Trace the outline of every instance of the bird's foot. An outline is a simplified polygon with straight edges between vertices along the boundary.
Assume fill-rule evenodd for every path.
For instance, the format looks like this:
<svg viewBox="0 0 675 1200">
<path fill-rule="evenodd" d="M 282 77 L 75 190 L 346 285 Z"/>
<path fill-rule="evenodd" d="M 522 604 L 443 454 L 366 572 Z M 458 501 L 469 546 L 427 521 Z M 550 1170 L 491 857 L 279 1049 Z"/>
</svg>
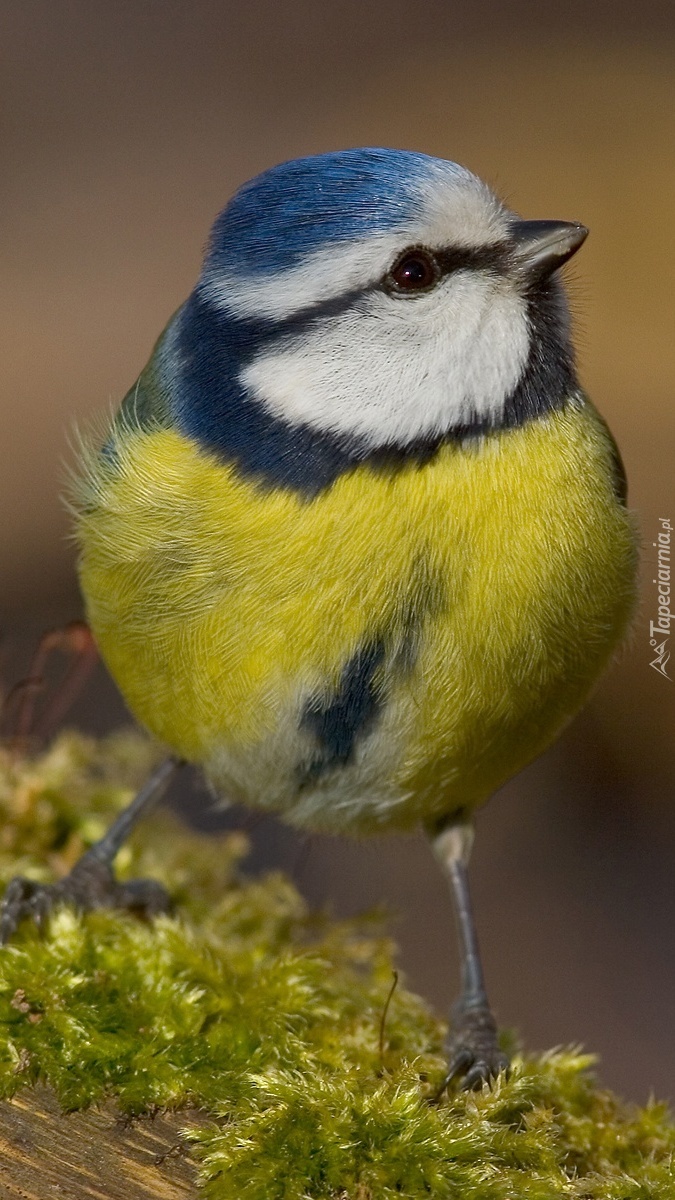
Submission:
<svg viewBox="0 0 675 1200">
<path fill-rule="evenodd" d="M 68 905 L 81 912 L 105 908 L 124 909 L 146 919 L 170 910 L 170 898 L 160 882 L 149 879 L 142 879 L 120 882 L 115 878 L 111 865 L 90 850 L 82 856 L 68 875 L 55 884 L 43 884 L 19 876 L 12 879 L 8 885 L 0 907 L 0 944 L 6 944 L 12 937 L 23 920 L 29 917 L 40 930 L 52 912 L 61 906 Z"/>
<path fill-rule="evenodd" d="M 509 1058 L 501 1049 L 498 1043 L 497 1025 L 488 1003 L 466 1004 L 460 1000 L 453 1010 L 451 1035 L 448 1042 L 449 1066 L 442 1085 L 434 1097 L 438 1099 L 453 1080 L 461 1078 L 462 1090 L 479 1090 L 484 1083 L 492 1081 L 502 1072 L 507 1072 L 509 1068 Z"/>
</svg>

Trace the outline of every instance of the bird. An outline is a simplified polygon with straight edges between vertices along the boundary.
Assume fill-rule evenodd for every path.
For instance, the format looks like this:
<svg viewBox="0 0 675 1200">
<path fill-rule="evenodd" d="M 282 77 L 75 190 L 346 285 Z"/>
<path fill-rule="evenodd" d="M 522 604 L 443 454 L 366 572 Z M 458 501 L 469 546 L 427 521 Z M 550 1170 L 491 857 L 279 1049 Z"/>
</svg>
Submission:
<svg viewBox="0 0 675 1200">
<path fill-rule="evenodd" d="M 609 429 L 578 381 L 562 269 L 589 233 L 579 222 L 522 219 L 489 186 L 462 165 L 416 151 L 374 147 L 332 151 L 275 165 L 241 186 L 214 222 L 196 286 L 160 335 L 147 365 L 111 420 L 102 443 L 82 451 L 76 490 L 79 572 L 86 614 L 100 651 L 134 716 L 171 752 L 128 809 L 62 882 L 48 886 L 15 879 L 5 895 L 0 934 L 6 942 L 26 915 L 42 921 L 57 901 L 85 909 L 110 904 L 158 912 L 167 904 L 159 883 L 115 880 L 112 860 L 124 839 L 180 763 L 197 764 L 223 803 L 235 802 L 273 813 L 301 830 L 354 835 L 425 829 L 454 897 L 462 988 L 451 1015 L 446 1079 L 476 1089 L 508 1069 L 485 984 L 468 882 L 473 814 L 499 787 L 548 746 L 581 707 L 629 630 L 636 595 L 637 537 L 620 455 Z"/>
</svg>

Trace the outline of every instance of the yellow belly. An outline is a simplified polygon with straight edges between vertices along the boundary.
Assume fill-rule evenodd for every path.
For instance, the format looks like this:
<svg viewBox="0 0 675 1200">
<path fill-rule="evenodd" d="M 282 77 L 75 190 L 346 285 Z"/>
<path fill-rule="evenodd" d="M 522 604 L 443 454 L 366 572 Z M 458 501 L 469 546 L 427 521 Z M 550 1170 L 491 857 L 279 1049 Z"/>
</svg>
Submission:
<svg viewBox="0 0 675 1200">
<path fill-rule="evenodd" d="M 354 830 L 409 825 L 482 802 L 500 784 L 545 747 L 583 702 L 625 630 L 635 601 L 636 541 L 632 520 L 613 493 L 610 439 L 592 406 L 574 407 L 476 442 L 445 446 L 427 466 L 412 465 L 393 474 L 364 467 L 345 475 L 315 500 L 255 486 L 172 430 L 120 432 L 115 455 L 92 462 L 80 496 L 81 579 L 92 629 L 112 673 L 138 719 L 179 754 L 202 765 L 226 798 L 277 809 L 293 822 L 323 829 Z M 357 648 L 376 637 L 387 647 L 379 672 L 385 700 L 373 725 L 357 740 L 349 761 L 313 779 L 298 770 L 312 758 L 312 735 L 300 718 L 308 696 L 330 694 Z"/>
</svg>

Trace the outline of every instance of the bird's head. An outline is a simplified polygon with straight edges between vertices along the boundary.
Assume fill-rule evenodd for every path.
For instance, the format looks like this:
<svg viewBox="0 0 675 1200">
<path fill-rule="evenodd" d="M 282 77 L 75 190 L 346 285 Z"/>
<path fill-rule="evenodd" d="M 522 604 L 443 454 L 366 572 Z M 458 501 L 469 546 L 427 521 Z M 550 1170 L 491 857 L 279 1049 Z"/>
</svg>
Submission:
<svg viewBox="0 0 675 1200">
<path fill-rule="evenodd" d="M 574 385 L 566 306 L 556 271 L 570 258 L 588 233 L 581 224 L 520 220 L 473 174 L 455 163 L 413 152 L 384 149 L 352 149 L 291 161 L 267 171 L 242 187 L 215 221 L 200 280 L 183 312 L 182 357 L 187 375 L 211 393 L 210 409 L 203 393 L 200 430 L 209 416 L 212 445 L 218 443 L 214 423 L 232 418 L 232 398 L 262 418 L 352 447 L 359 458 L 385 447 L 404 448 L 470 430 L 515 424 L 559 403 Z"/>
</svg>

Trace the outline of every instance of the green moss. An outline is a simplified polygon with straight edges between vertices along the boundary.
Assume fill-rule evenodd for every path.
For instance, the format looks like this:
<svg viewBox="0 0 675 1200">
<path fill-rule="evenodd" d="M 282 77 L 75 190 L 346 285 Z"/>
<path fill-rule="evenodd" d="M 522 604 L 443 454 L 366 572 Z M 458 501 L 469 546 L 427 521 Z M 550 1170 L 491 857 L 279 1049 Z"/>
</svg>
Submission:
<svg viewBox="0 0 675 1200">
<path fill-rule="evenodd" d="M 112 1095 L 126 1112 L 196 1104 L 204 1114 L 202 1125 L 188 1135 L 200 1167 L 203 1195 L 214 1200 L 379 1200 L 435 1196 L 479 1200 L 548 1200 L 557 1197 L 645 1200 L 675 1195 L 675 1130 L 663 1105 L 630 1108 L 597 1087 L 589 1070 L 591 1058 L 572 1052 L 516 1058 L 510 1079 L 478 1094 L 453 1093 L 436 1107 L 428 1102 L 444 1071 L 442 1024 L 402 985 L 393 993 L 381 1046 L 381 1021 L 392 979 L 391 947 L 366 921 L 341 923 L 309 916 L 292 883 L 276 872 L 259 881 L 243 878 L 238 867 L 247 845 L 240 835 L 207 840 L 180 829 L 162 814 L 147 824 L 118 862 L 124 875 L 151 874 L 166 881 L 177 900 L 177 915 L 146 925 L 122 914 L 56 914 L 42 939 L 30 927 L 0 953 L 0 1094 L 7 1096 L 39 1080 L 53 1086 L 66 1109 L 81 1107 Z M 5 881 L 18 870 L 41 879 L 63 872 L 103 829 L 149 768 L 153 750 L 135 734 L 117 735 L 98 744 L 71 734 L 60 737 L 42 758 L 28 763 L 0 755 L 0 877 Z"/>
</svg>

